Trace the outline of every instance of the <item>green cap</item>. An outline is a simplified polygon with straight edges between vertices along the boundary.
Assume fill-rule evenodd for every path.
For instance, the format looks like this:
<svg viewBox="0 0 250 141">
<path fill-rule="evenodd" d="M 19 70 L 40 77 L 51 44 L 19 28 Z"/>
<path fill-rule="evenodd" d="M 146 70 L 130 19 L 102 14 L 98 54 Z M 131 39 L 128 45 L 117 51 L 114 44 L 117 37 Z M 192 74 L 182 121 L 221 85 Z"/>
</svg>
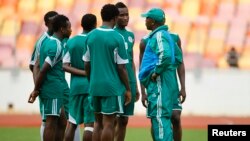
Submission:
<svg viewBox="0 0 250 141">
<path fill-rule="evenodd" d="M 159 8 L 153 8 L 151 9 L 146 13 L 141 14 L 142 17 L 150 18 L 156 21 L 157 22 L 163 22 L 164 19 L 165 21 L 165 14 L 163 10 Z"/>
</svg>

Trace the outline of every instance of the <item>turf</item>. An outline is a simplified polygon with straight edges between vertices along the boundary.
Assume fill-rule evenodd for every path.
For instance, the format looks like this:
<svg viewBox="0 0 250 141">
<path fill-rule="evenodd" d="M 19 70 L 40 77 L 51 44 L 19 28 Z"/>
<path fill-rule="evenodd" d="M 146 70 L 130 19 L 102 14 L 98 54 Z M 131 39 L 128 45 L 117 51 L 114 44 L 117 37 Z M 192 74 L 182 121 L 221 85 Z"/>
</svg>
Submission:
<svg viewBox="0 0 250 141">
<path fill-rule="evenodd" d="M 39 128 L 6 128 L 0 127 L 0 140 L 3 141 L 39 141 L 40 139 L 39 132 Z M 126 139 L 124 140 L 129 141 L 152 141 L 150 134 L 150 129 L 144 128 L 129 128 L 127 131 Z M 183 132 L 183 141 L 207 141 L 207 131 L 204 129 L 184 129 Z"/>
</svg>

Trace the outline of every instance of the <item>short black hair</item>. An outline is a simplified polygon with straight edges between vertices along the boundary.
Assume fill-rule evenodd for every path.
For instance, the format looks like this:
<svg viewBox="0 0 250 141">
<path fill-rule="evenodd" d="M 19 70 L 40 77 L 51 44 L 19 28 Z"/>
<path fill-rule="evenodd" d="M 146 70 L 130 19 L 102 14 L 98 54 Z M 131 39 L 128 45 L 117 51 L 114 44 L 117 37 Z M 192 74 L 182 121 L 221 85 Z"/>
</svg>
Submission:
<svg viewBox="0 0 250 141">
<path fill-rule="evenodd" d="M 118 8 L 127 8 L 127 6 L 122 2 L 118 2 L 114 5 Z"/>
<path fill-rule="evenodd" d="M 110 21 L 119 15 L 119 11 L 117 7 L 115 5 L 111 4 L 107 4 L 103 6 L 101 10 L 101 17 L 103 21 Z"/>
<path fill-rule="evenodd" d="M 81 25 L 85 31 L 86 30 L 89 31 L 95 28 L 97 23 L 97 19 L 95 15 L 93 14 L 86 14 L 82 17 L 81 21 Z"/>
<path fill-rule="evenodd" d="M 47 23 L 49 22 L 49 18 L 53 17 L 59 14 L 55 11 L 51 11 L 47 12 L 44 16 L 44 22 Z"/>
<path fill-rule="evenodd" d="M 54 32 L 60 31 L 58 30 L 63 27 L 65 27 L 63 28 L 67 27 L 67 21 L 69 21 L 68 17 L 67 17 L 63 15 L 59 15 L 55 16 L 55 18 L 53 20 L 52 25 Z"/>
</svg>

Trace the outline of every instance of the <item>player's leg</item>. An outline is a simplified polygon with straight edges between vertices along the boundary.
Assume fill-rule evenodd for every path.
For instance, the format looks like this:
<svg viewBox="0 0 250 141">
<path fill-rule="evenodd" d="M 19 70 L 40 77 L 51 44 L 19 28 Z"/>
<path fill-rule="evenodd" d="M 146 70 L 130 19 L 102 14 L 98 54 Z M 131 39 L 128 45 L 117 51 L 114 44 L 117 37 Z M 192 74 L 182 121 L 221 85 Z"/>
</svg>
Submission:
<svg viewBox="0 0 250 141">
<path fill-rule="evenodd" d="M 172 115 L 171 120 L 173 127 L 173 133 L 174 141 L 181 141 L 182 139 L 182 133 L 181 118 L 181 110 L 173 110 L 173 111 Z"/>
<path fill-rule="evenodd" d="M 182 134 L 181 119 L 182 104 L 181 104 L 179 96 L 179 89 L 176 89 L 173 96 L 173 106 L 171 120 L 173 128 L 173 133 L 174 141 L 181 141 L 182 139 Z"/>
<path fill-rule="evenodd" d="M 92 108 L 95 113 L 95 119 L 94 130 L 92 136 L 92 141 L 101 141 L 101 136 L 103 128 L 103 116 L 101 112 L 101 97 L 96 96 L 90 97 L 91 101 L 91 110 Z"/>
<path fill-rule="evenodd" d="M 164 78 L 166 78 L 163 73 L 163 78 L 159 77 L 157 79 L 156 83 L 154 82 L 150 82 L 147 88 L 148 96 L 148 101 L 147 116 L 151 118 L 152 129 L 152 133 L 154 141 L 172 141 L 173 139 L 172 127 L 171 120 L 173 105 L 173 97 L 171 93 L 171 86 L 168 85 L 170 84 L 164 81 L 168 80 Z"/>
<path fill-rule="evenodd" d="M 92 141 L 92 136 L 94 129 L 94 123 L 87 123 L 89 124 L 84 124 L 83 140 L 84 141 Z"/>
<path fill-rule="evenodd" d="M 101 138 L 103 127 L 102 119 L 103 115 L 100 113 L 96 113 L 95 116 L 96 121 L 94 125 L 94 130 L 92 136 L 92 141 L 100 141 L 101 139 Z"/>
<path fill-rule="evenodd" d="M 55 140 L 57 127 L 58 118 L 60 117 L 56 116 L 53 116 L 47 115 L 47 116 L 44 132 L 44 136 L 43 134 L 44 141 L 50 141 Z"/>
<path fill-rule="evenodd" d="M 41 141 L 43 141 L 44 128 L 45 128 L 46 117 L 44 113 L 44 106 L 43 99 L 40 98 L 40 95 L 39 98 L 39 104 L 40 112 L 42 120 L 42 122 L 40 128 L 40 137 Z"/>
<path fill-rule="evenodd" d="M 79 94 L 75 95 L 70 95 L 68 99 L 69 99 L 68 108 L 69 115 L 68 116 L 68 124 L 65 135 L 65 140 L 68 141 L 80 141 L 79 125 L 83 123 L 84 121 L 84 107 L 85 109 L 84 101 L 86 96 L 82 94 Z M 78 131 L 76 131 L 77 129 L 78 127 Z"/>
<path fill-rule="evenodd" d="M 128 122 L 129 118 L 124 116 L 118 116 L 120 117 L 116 117 L 115 126 L 116 127 L 115 130 L 115 140 L 118 141 L 124 141 L 126 133 L 126 129 Z"/>
<path fill-rule="evenodd" d="M 57 140 L 56 136 L 58 133 L 57 129 L 58 129 L 59 118 L 61 114 L 64 111 L 62 107 L 63 107 L 63 99 L 45 99 L 43 100 L 44 104 L 44 114 L 46 117 L 46 122 L 45 126 L 44 133 L 43 137 L 45 141 L 54 140 L 58 141 L 62 141 L 63 140 L 63 136 L 58 139 Z"/>
<path fill-rule="evenodd" d="M 61 127 L 59 136 L 63 137 L 65 138 L 66 134 L 65 136 L 66 132 L 66 128 L 69 123 L 68 124 L 69 114 L 69 100 L 70 102 L 69 98 L 70 88 L 69 90 L 68 84 L 66 80 L 67 79 L 64 79 L 63 84 L 63 102 L 64 112 L 64 116 L 59 116 L 61 117 L 60 119 L 61 123 L 59 123 L 60 128 Z"/>
<path fill-rule="evenodd" d="M 83 113 L 84 123 L 84 128 L 83 137 L 83 141 L 92 141 L 92 136 L 94 129 L 95 116 L 94 113 L 92 105 L 91 107 L 92 97 L 88 95 L 90 94 L 86 94 L 84 95 L 83 106 L 84 108 L 83 109 L 84 115 Z"/>
<path fill-rule="evenodd" d="M 153 125 L 151 121 L 151 129 L 150 127 L 151 136 L 153 140 L 154 141 L 156 140 L 154 138 Z"/>
<path fill-rule="evenodd" d="M 171 119 L 167 117 L 153 117 L 151 118 L 152 130 L 153 140 L 156 141 L 173 141 L 173 135 L 172 130 Z"/>
<path fill-rule="evenodd" d="M 114 114 L 110 114 L 112 115 L 103 115 L 103 129 L 101 139 L 103 141 L 110 141 L 114 140 L 114 123 L 116 115 Z"/>
<path fill-rule="evenodd" d="M 123 114 L 124 112 L 123 107 L 124 109 L 123 103 L 124 105 L 124 99 L 122 99 L 122 96 L 111 96 L 107 97 L 104 97 L 102 100 L 102 107 L 101 112 L 104 113 L 103 116 L 103 128 L 102 135 L 101 139 L 106 141 L 113 140 L 114 140 L 114 131 L 115 133 L 114 127 L 115 127 L 114 125 L 117 114 Z"/>
<path fill-rule="evenodd" d="M 126 133 L 126 129 L 128 124 L 129 118 L 129 116 L 133 116 L 134 114 L 134 110 L 136 91 L 136 83 L 130 83 L 131 92 L 132 96 L 131 102 L 127 105 L 125 107 L 125 105 L 123 106 L 124 112 L 123 114 L 119 114 L 116 118 L 115 123 L 115 140 L 118 141 L 124 141 L 125 139 Z M 122 101 L 124 101 L 124 98 L 125 97 L 120 97 L 123 98 Z"/>
<path fill-rule="evenodd" d="M 75 131 L 77 127 L 77 125 L 70 122 L 68 122 L 67 128 L 65 134 L 65 141 L 73 141 L 74 139 Z"/>
<path fill-rule="evenodd" d="M 66 127 L 67 125 L 67 120 L 65 114 L 64 108 L 62 108 L 60 116 L 57 123 L 58 124 L 57 127 L 56 137 L 56 141 L 63 141 L 64 136 Z"/>
</svg>

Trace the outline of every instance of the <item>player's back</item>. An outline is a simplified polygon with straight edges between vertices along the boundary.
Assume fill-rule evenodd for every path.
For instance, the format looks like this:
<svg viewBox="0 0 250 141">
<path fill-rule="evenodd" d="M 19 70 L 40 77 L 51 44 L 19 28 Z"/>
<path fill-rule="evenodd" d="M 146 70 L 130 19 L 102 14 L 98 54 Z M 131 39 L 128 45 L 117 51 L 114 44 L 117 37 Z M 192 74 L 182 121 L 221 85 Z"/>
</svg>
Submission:
<svg viewBox="0 0 250 141">
<path fill-rule="evenodd" d="M 85 34 L 79 34 L 75 36 L 68 40 L 66 47 L 71 57 L 70 56 L 70 60 L 71 66 L 79 69 L 84 69 L 84 62 L 82 60 L 83 53 L 84 51 L 84 47 L 87 35 Z"/>
<path fill-rule="evenodd" d="M 67 50 L 66 55 L 69 55 L 70 61 L 69 61 L 72 67 L 79 69 L 84 70 L 84 63 L 82 59 L 83 54 L 84 50 L 84 46 L 86 39 L 87 34 L 83 34 L 83 33 L 75 36 L 68 40 L 67 44 L 66 45 Z M 89 85 L 89 83 L 86 76 L 75 75 L 71 73 L 70 90 L 71 95 L 86 94 L 88 93 Z"/>
<path fill-rule="evenodd" d="M 50 37 L 48 33 L 46 32 L 44 32 L 38 39 L 36 42 L 36 44 L 35 44 L 33 52 L 31 58 L 30 63 L 31 65 L 35 65 L 35 63 L 39 56 L 40 52 L 40 50 L 41 46 L 42 46 L 48 41 Z"/>
<path fill-rule="evenodd" d="M 90 56 L 91 71 L 90 82 L 90 92 L 94 95 L 104 96 L 105 95 L 102 94 L 106 94 L 105 96 L 116 95 L 121 95 L 122 93 L 120 91 L 123 86 L 119 78 L 117 70 L 117 61 L 120 61 L 124 59 L 127 59 L 124 41 L 121 35 L 112 29 L 110 29 L 105 27 L 101 27 L 94 30 L 88 34 L 87 41 L 86 41 Z"/>
</svg>

